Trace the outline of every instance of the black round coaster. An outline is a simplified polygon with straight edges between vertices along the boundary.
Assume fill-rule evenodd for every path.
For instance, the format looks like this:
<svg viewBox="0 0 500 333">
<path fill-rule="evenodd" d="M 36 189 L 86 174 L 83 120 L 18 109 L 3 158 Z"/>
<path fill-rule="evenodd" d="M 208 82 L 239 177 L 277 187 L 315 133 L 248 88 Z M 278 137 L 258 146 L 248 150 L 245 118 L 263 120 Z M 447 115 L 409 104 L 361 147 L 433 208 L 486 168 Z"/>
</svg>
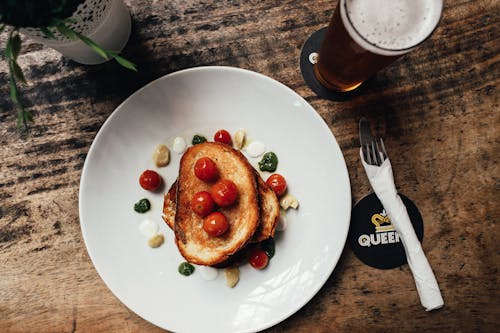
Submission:
<svg viewBox="0 0 500 333">
<path fill-rule="evenodd" d="M 352 210 L 350 226 L 348 237 L 348 242 L 354 253 L 361 261 L 370 266 L 381 269 L 389 269 L 399 267 L 407 262 L 405 251 L 398 234 L 394 229 L 381 203 L 375 194 L 375 192 L 366 196 L 357 203 Z M 412 224 L 419 240 L 422 241 L 423 237 L 423 221 L 420 213 L 414 203 L 404 195 L 399 194 L 407 209 Z"/>
<path fill-rule="evenodd" d="M 360 87 L 350 92 L 337 92 L 330 90 L 321 84 L 316 78 L 314 74 L 314 64 L 316 63 L 317 55 L 327 29 L 326 27 L 316 31 L 307 39 L 302 48 L 300 58 L 300 69 L 305 82 L 313 92 L 320 97 L 323 98 L 336 101 L 342 101 L 350 99 L 359 93 Z"/>
</svg>

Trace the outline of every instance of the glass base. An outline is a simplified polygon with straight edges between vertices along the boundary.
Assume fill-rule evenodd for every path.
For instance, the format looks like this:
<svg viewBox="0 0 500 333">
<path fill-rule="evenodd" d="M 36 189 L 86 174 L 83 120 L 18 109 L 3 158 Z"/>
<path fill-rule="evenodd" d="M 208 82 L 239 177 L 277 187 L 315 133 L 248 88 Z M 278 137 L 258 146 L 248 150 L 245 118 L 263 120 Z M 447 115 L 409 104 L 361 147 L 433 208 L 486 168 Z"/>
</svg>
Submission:
<svg viewBox="0 0 500 333">
<path fill-rule="evenodd" d="M 314 32 L 305 42 L 302 48 L 300 58 L 300 65 L 301 73 L 307 86 L 317 95 L 322 98 L 337 101 L 341 101 L 350 99 L 354 96 L 359 94 L 359 89 L 356 89 L 360 84 L 349 90 L 336 90 L 336 88 L 329 85 L 325 82 L 321 82 L 315 75 L 314 65 L 317 60 L 317 55 L 327 29 L 327 26 Z"/>
<path fill-rule="evenodd" d="M 360 82 L 356 84 L 348 86 L 343 87 L 330 84 L 324 78 L 320 72 L 318 68 L 318 66 L 313 66 L 313 70 L 315 77 L 322 85 L 331 90 L 338 92 L 348 92 L 354 90 L 360 86 L 363 82 Z"/>
</svg>

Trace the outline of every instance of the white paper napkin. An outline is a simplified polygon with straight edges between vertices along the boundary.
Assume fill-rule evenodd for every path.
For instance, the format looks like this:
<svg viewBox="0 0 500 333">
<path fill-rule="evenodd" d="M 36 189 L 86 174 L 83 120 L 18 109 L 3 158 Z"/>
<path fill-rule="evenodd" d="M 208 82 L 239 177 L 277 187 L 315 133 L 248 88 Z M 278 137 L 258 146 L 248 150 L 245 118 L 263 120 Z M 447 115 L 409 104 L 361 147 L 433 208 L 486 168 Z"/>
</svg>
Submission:
<svg viewBox="0 0 500 333">
<path fill-rule="evenodd" d="M 387 158 L 381 166 L 373 166 L 368 164 L 364 161 L 362 152 L 360 148 L 360 154 L 361 160 L 371 185 L 375 193 L 381 202 L 395 229 L 398 233 L 403 244 L 406 253 L 407 261 L 414 278 L 421 303 L 427 311 L 441 308 L 444 304 L 437 281 L 419 242 L 412 225 L 406 208 L 396 190 L 391 163 Z"/>
</svg>

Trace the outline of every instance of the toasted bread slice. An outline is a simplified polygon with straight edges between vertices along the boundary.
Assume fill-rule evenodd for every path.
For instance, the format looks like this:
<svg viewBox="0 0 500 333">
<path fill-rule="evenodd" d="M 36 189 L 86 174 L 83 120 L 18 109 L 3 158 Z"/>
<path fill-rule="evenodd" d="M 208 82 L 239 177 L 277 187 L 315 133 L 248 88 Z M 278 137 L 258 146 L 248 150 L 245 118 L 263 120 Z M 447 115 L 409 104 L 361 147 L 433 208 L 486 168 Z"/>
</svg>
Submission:
<svg viewBox="0 0 500 333">
<path fill-rule="evenodd" d="M 270 237 L 274 237 L 274 235 L 280 212 L 279 202 L 273 190 L 269 188 L 257 172 L 258 180 L 258 184 L 260 203 L 260 222 L 258 228 L 251 241 L 256 242 L 262 241 Z M 176 180 L 165 195 L 164 200 L 163 213 L 162 218 L 171 229 L 174 230 L 177 188 L 177 180 Z"/>
<path fill-rule="evenodd" d="M 164 198 L 163 213 L 162 218 L 171 229 L 174 230 L 175 216 L 176 211 L 177 191 L 177 179 L 171 186 L 168 192 L 164 194 Z"/>
<path fill-rule="evenodd" d="M 280 214 L 280 208 L 278 199 L 274 191 L 265 183 L 257 172 L 256 172 L 258 179 L 258 184 L 260 200 L 260 216 L 261 220 L 258 228 L 254 235 L 252 242 L 259 242 L 264 240 L 270 237 L 274 237 L 275 231 Z"/>
<path fill-rule="evenodd" d="M 223 262 L 243 247 L 251 238 L 257 229 L 260 219 L 260 213 L 259 196 L 256 175 L 254 170 L 242 153 L 225 144 L 206 142 L 191 147 L 186 151 L 181 159 L 178 181 L 174 228 L 176 243 L 182 256 L 189 262 L 196 264 L 211 266 Z M 220 179 L 228 179 L 235 183 L 238 190 L 238 197 L 234 205 L 219 209 L 227 218 L 229 225 L 228 231 L 220 237 L 214 237 L 209 235 L 202 229 L 203 219 L 194 213 L 191 208 L 190 203 L 194 194 L 200 191 L 210 191 L 211 185 L 197 178 L 194 174 L 194 166 L 197 160 L 202 157 L 209 157 L 217 164 Z"/>
</svg>

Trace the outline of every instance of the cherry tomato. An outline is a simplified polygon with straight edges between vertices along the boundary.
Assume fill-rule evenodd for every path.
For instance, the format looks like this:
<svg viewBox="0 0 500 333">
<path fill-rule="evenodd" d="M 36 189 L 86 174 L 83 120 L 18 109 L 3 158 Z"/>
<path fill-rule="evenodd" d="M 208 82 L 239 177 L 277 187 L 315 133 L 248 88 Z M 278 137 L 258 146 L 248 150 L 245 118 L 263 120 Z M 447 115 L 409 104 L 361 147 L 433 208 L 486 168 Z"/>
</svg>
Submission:
<svg viewBox="0 0 500 333">
<path fill-rule="evenodd" d="M 232 141 L 231 138 L 231 136 L 229 132 L 223 129 L 217 131 L 214 136 L 214 141 L 230 145 Z"/>
<path fill-rule="evenodd" d="M 258 270 L 262 269 L 266 267 L 269 261 L 269 259 L 265 251 L 261 249 L 257 248 L 251 252 L 251 253 L 248 260 L 251 266 Z"/>
<path fill-rule="evenodd" d="M 162 183 L 162 179 L 160 175 L 156 172 L 152 170 L 146 170 L 140 175 L 139 182 L 141 187 L 146 190 L 153 191 L 157 190 L 160 186 Z"/>
<path fill-rule="evenodd" d="M 221 179 L 211 187 L 211 195 L 216 204 L 222 207 L 226 207 L 232 205 L 236 201 L 238 194 L 238 190 L 235 184 L 231 181 L 227 179 Z"/>
<path fill-rule="evenodd" d="M 229 226 L 227 219 L 221 212 L 213 212 L 204 219 L 203 225 L 203 229 L 211 236 L 217 237 L 222 235 L 228 230 Z"/>
<path fill-rule="evenodd" d="M 266 183 L 276 194 L 278 197 L 280 196 L 286 191 L 287 185 L 285 178 L 282 175 L 278 174 L 273 174 L 267 179 Z"/>
<path fill-rule="evenodd" d="M 204 217 L 211 213 L 214 209 L 215 208 L 215 204 L 209 192 L 205 191 L 201 191 L 196 193 L 193 197 L 191 201 L 191 207 L 194 212 L 201 217 Z"/>
<path fill-rule="evenodd" d="M 215 181 L 218 176 L 219 173 L 216 165 L 214 161 L 211 159 L 207 157 L 202 157 L 196 161 L 194 168 L 194 172 L 197 177 L 202 180 L 206 182 L 210 182 Z"/>
</svg>

